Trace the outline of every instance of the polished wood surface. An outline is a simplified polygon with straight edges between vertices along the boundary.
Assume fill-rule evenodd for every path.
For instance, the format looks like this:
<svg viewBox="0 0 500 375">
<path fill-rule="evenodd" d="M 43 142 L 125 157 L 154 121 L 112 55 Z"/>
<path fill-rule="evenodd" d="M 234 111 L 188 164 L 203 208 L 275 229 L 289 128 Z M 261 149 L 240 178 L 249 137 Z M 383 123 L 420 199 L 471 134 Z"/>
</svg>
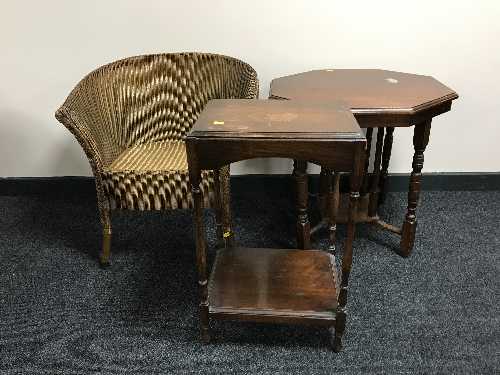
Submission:
<svg viewBox="0 0 500 375">
<path fill-rule="evenodd" d="M 457 93 L 432 77 L 428 76 L 375 69 L 324 69 L 305 72 L 272 80 L 270 93 L 271 97 L 299 100 L 308 100 L 320 102 L 327 101 L 344 101 L 352 109 L 355 114 L 370 113 L 414 114 L 450 101 L 458 97 Z"/>
<path fill-rule="evenodd" d="M 230 102 L 217 100 L 207 105 L 207 113 L 201 115 L 186 139 L 188 162 L 194 205 L 198 279 L 200 294 L 199 312 L 201 337 L 204 342 L 210 341 L 209 318 L 277 322 L 293 322 L 307 324 L 324 324 L 335 328 L 332 344 L 334 351 L 340 351 L 345 324 L 348 278 L 351 269 L 355 219 L 364 165 L 366 140 L 350 111 L 339 103 L 330 103 L 324 106 L 316 103 L 303 103 L 272 101 L 238 101 Z M 220 250 L 209 284 L 206 257 L 205 231 L 202 209 L 200 182 L 202 170 L 219 168 L 233 162 L 258 157 L 287 157 L 296 160 L 297 180 L 298 240 L 301 247 L 308 247 L 309 226 L 307 212 L 307 178 L 304 167 L 307 161 L 312 161 L 331 171 L 350 173 L 349 186 L 350 195 L 347 239 L 343 251 L 341 277 L 334 270 L 335 266 L 334 255 L 315 251 L 303 251 L 235 248 L 231 243 L 226 242 L 226 250 Z M 227 229 L 222 215 L 224 237 Z M 337 278 L 341 289 L 336 288 Z M 332 215 L 331 226 L 335 225 Z"/>
<path fill-rule="evenodd" d="M 201 114 L 188 136 L 191 141 L 187 146 L 189 160 L 190 148 L 196 148 L 196 153 L 191 152 L 192 156 L 196 155 L 196 164 L 202 162 L 205 169 L 221 168 L 220 159 L 230 163 L 247 159 L 263 157 L 283 157 L 312 162 L 336 170 L 351 170 L 353 158 L 358 146 L 364 149 L 366 139 L 354 117 L 342 103 L 305 103 L 292 101 L 258 100 L 239 100 L 214 100 L 207 103 L 206 112 Z M 289 119 L 291 113 L 297 114 L 291 121 L 283 122 L 276 119 L 285 118 Z"/>
<path fill-rule="evenodd" d="M 458 93 L 429 76 L 376 69 L 324 69 L 310 71 L 274 79 L 271 83 L 269 98 L 308 101 L 322 103 L 326 101 L 341 101 L 350 107 L 360 127 L 367 128 L 366 135 L 368 143 L 367 152 L 368 157 L 372 147 L 373 129 L 377 128 L 377 133 L 372 172 L 369 172 L 370 163 L 367 157 L 365 167 L 365 176 L 362 187 L 363 194 L 368 194 L 370 202 L 367 207 L 368 211 L 364 214 L 357 215 L 357 219 L 364 216 L 367 221 L 397 234 L 401 233 L 400 252 L 401 256 L 409 256 L 413 248 L 416 230 L 416 211 L 420 189 L 421 171 L 423 167 L 423 153 L 428 142 L 428 137 L 432 118 L 450 110 L 452 101 L 458 98 Z M 377 211 L 385 196 L 385 183 L 388 171 L 393 140 L 394 127 L 408 127 L 414 125 L 414 159 L 409 187 L 407 213 L 401 229 L 382 221 L 377 215 Z M 323 196 L 320 202 L 323 206 L 321 211 L 325 212 L 325 200 Z"/>
<path fill-rule="evenodd" d="M 311 103 L 296 101 L 243 100 L 239 99 L 229 100 L 222 99 L 209 101 L 196 123 L 191 134 L 198 137 L 252 137 L 263 138 L 271 136 L 310 138 L 326 137 L 332 138 L 356 136 L 362 138 L 359 127 L 347 107 L 343 103 L 336 101 L 321 103 Z"/>
<path fill-rule="evenodd" d="M 315 323 L 331 325 L 335 318 L 335 310 L 337 306 L 336 275 L 336 269 L 333 256 L 323 251 L 313 250 L 308 251 L 281 249 L 240 248 L 219 249 L 213 268 L 209 285 L 209 296 L 210 314 L 223 314 L 238 320 L 246 320 L 250 317 L 254 320 L 265 321 L 296 322 L 313 319 Z"/>
</svg>

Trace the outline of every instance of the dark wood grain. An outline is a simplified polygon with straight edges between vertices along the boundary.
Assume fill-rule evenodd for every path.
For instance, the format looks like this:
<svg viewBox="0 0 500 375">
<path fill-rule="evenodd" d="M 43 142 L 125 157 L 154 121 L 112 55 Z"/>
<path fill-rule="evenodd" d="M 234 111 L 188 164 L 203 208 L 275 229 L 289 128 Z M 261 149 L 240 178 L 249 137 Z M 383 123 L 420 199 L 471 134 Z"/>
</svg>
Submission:
<svg viewBox="0 0 500 375">
<path fill-rule="evenodd" d="M 299 322 L 305 319 L 312 319 L 331 326 L 335 318 L 335 311 L 337 304 L 335 280 L 335 265 L 331 256 L 326 252 L 315 250 L 306 251 L 282 249 L 243 248 L 219 249 L 212 272 L 209 287 L 210 314 L 229 315 L 233 318 L 247 320 L 250 316 L 253 320 L 267 321 L 271 318 L 276 318 L 281 322 Z"/>
</svg>

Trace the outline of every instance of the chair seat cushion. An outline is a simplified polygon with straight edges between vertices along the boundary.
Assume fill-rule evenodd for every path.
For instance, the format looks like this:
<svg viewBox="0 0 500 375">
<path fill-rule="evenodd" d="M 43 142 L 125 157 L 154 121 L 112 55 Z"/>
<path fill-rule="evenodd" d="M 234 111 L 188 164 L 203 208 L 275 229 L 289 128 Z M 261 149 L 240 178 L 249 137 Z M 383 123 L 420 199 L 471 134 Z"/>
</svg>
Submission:
<svg viewBox="0 0 500 375">
<path fill-rule="evenodd" d="M 137 145 L 124 150 L 103 172 L 103 181 L 105 192 L 109 198 L 112 209 L 159 210 L 180 208 L 185 209 L 193 207 L 193 203 L 189 181 L 186 149 L 183 141 L 163 141 Z M 201 188 L 205 207 L 213 207 L 214 195 L 214 180 L 212 171 L 203 171 Z"/>
</svg>

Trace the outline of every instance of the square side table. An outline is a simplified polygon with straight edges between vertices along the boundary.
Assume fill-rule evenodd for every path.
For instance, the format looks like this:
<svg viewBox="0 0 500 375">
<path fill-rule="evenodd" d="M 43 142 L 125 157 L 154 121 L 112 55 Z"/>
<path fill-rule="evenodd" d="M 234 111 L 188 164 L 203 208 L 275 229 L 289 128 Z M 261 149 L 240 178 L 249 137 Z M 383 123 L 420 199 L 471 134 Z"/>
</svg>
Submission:
<svg viewBox="0 0 500 375">
<path fill-rule="evenodd" d="M 332 344 L 334 350 L 339 352 L 345 326 L 348 280 L 352 262 L 352 245 L 354 237 L 354 219 L 362 178 L 366 140 L 350 111 L 339 102 L 324 104 L 283 101 L 235 100 L 212 100 L 206 107 L 186 139 L 190 177 L 195 207 L 194 211 L 198 278 L 200 297 L 199 309 L 202 341 L 210 341 L 209 318 L 281 323 L 315 324 L 335 328 Z M 218 250 L 215 262 L 209 277 L 206 256 L 205 230 L 202 215 L 201 192 L 199 187 L 202 169 L 218 169 L 224 165 L 242 160 L 263 157 L 284 157 L 313 162 L 338 173 L 350 172 L 350 214 L 346 241 L 343 251 L 341 270 L 337 270 L 334 254 L 320 250 L 270 249 L 245 248 L 234 246 L 233 241 L 226 241 L 226 248 Z M 297 227 L 301 231 L 309 230 L 307 218 L 299 216 Z M 334 242 L 335 223 L 332 215 L 330 228 L 333 232 L 331 238 Z"/>
</svg>

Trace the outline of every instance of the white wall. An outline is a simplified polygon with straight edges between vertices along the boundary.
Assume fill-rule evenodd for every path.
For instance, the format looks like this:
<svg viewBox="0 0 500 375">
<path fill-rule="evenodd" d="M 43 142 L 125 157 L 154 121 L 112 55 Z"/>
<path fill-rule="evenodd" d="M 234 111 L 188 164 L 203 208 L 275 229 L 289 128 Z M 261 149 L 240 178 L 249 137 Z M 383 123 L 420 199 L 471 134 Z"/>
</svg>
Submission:
<svg viewBox="0 0 500 375">
<path fill-rule="evenodd" d="M 199 0 L 81 0 L 0 0 L 0 176 L 90 175 L 90 169 L 82 151 L 72 137 L 54 118 L 53 113 L 80 78 L 89 71 L 105 63 L 127 56 L 152 52 L 201 51 L 229 54 L 249 62 L 260 74 L 262 99 L 267 97 L 270 80 L 275 77 L 316 68 L 359 68 L 376 67 L 432 75 L 458 92 L 461 97 L 454 103 L 452 111 L 434 119 L 424 171 L 500 171 L 500 125 L 497 113 L 500 103 L 500 1 L 423 0 L 419 1 L 254 0 Z M 407 172 L 410 166 L 412 133 L 410 129 L 396 129 L 391 172 Z M 261 161 L 243 162 L 232 169 L 236 173 L 288 173 L 291 164 L 287 160 Z"/>
</svg>

